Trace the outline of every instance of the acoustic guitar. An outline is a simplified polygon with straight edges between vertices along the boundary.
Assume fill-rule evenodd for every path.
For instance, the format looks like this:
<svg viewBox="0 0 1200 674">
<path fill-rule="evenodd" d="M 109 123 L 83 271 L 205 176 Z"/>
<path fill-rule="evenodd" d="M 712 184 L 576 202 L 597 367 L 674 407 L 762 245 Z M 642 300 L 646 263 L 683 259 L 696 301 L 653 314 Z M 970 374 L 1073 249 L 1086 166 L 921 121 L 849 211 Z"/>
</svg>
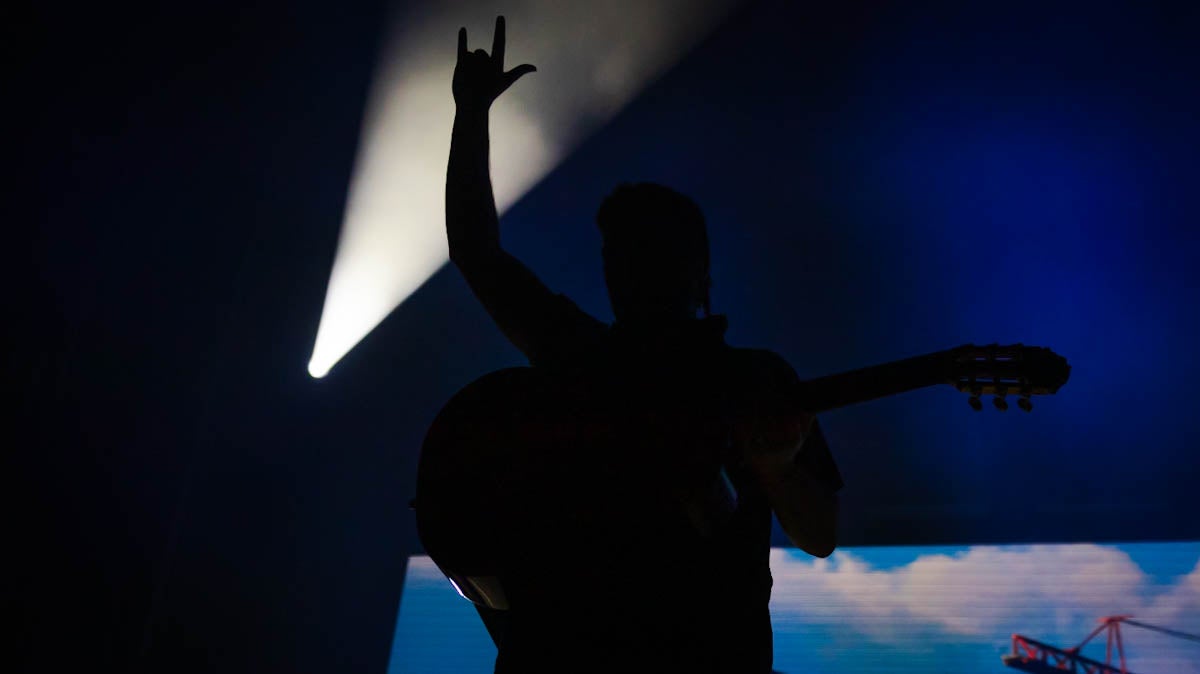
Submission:
<svg viewBox="0 0 1200 674">
<path fill-rule="evenodd" d="M 504 369 L 481 377 L 458 392 L 438 414 L 424 440 L 418 467 L 415 509 L 418 534 L 426 551 L 462 596 L 481 607 L 506 610 L 508 602 L 501 579 L 506 565 L 520 563 L 528 542 L 523 536 L 531 527 L 554 532 L 601 516 L 571 497 L 569 476 L 587 473 L 593 482 L 609 471 L 619 483 L 621 466 L 596 452 L 610 445 L 604 420 L 587 412 L 595 403 L 586 387 L 569 382 L 536 368 Z M 971 409 L 983 410 L 983 396 L 991 396 L 994 409 L 1007 411 L 1010 397 L 1024 413 L 1033 410 L 1032 396 L 1055 394 L 1070 376 L 1068 361 L 1046 348 L 1015 344 L 960 347 L 798 383 L 790 401 L 797 409 L 817 413 L 934 385 L 948 385 L 967 395 Z M 709 475 L 701 489 L 710 509 L 731 508 L 719 457 L 708 464 Z"/>
</svg>

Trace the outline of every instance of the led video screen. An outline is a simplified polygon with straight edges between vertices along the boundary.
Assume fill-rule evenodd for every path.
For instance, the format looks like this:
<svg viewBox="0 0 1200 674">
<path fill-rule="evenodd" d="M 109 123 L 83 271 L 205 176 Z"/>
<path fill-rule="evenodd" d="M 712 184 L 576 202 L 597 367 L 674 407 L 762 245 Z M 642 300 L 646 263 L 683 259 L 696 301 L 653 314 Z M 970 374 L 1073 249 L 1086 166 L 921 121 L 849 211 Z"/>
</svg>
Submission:
<svg viewBox="0 0 1200 674">
<path fill-rule="evenodd" d="M 822 561 L 795 549 L 773 549 L 770 557 L 774 583 L 771 607 L 777 672 L 865 673 L 992 672 L 1034 671 L 1027 662 L 1045 657 L 1052 667 L 1066 652 L 1098 628 L 1102 630 L 1078 651 L 1079 656 L 1104 664 L 1107 634 L 1101 618 L 1127 615 L 1119 624 L 1128 671 L 1140 674 L 1200 674 L 1200 542 L 1155 543 L 847 548 Z M 459 596 L 428 557 L 414 556 L 409 560 L 390 659 L 388 674 L 492 671 L 496 650 L 472 606 Z M 1111 657 L 1114 668 L 1119 666 L 1115 644 Z"/>
</svg>

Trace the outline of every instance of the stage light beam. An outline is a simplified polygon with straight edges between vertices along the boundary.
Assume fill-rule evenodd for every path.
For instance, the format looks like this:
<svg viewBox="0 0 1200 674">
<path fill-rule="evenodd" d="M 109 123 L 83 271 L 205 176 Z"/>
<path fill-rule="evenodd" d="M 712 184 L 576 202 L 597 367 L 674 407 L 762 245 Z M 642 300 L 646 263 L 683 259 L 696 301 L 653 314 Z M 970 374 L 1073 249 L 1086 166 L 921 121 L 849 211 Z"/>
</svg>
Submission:
<svg viewBox="0 0 1200 674">
<path fill-rule="evenodd" d="M 448 260 L 444 231 L 444 181 L 454 109 L 450 88 L 459 26 L 467 26 L 470 48 L 490 48 L 496 9 L 489 3 L 474 1 L 435 7 L 396 9 L 369 99 L 336 254 L 308 372 L 315 378 L 323 377 L 356 344 Z M 494 192 L 501 214 L 561 161 L 573 147 L 607 121 L 714 28 L 738 0 L 626 0 L 602 3 L 527 0 L 500 7 L 508 24 L 507 69 L 524 62 L 536 65 L 539 71 L 522 78 L 493 105 L 491 123 Z"/>
</svg>

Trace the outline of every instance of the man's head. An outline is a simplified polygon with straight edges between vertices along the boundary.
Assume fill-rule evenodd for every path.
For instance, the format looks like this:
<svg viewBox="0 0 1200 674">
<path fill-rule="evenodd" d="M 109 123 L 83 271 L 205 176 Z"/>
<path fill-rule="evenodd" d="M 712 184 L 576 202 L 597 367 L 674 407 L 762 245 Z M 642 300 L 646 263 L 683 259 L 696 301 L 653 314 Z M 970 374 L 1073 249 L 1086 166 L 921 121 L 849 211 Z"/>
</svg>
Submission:
<svg viewBox="0 0 1200 674">
<path fill-rule="evenodd" d="M 709 251 L 705 222 L 699 207 L 689 198 L 664 186 L 651 183 L 621 184 L 601 205 L 597 214 L 597 221 L 603 240 L 604 271 L 614 314 L 619 323 L 654 323 L 695 317 L 698 309 L 708 311 Z"/>
</svg>

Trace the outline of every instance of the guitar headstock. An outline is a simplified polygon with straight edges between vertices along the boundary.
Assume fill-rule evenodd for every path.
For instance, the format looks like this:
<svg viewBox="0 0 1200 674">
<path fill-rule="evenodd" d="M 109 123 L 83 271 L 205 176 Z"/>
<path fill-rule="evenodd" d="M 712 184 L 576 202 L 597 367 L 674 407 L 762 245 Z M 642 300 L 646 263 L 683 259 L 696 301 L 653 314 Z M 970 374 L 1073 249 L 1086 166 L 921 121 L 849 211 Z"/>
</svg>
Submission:
<svg viewBox="0 0 1200 674">
<path fill-rule="evenodd" d="M 1016 395 L 1018 407 L 1027 412 L 1032 410 L 1031 395 L 1053 395 L 1069 379 L 1070 367 L 1065 358 L 1044 347 L 1033 347 L 1020 344 L 1010 345 L 991 345 L 982 346 L 967 345 L 951 350 L 946 382 L 970 396 L 968 403 L 977 411 L 982 409 L 981 395 L 994 395 L 993 404 L 1000 411 L 1008 410 L 1007 395 Z"/>
</svg>

